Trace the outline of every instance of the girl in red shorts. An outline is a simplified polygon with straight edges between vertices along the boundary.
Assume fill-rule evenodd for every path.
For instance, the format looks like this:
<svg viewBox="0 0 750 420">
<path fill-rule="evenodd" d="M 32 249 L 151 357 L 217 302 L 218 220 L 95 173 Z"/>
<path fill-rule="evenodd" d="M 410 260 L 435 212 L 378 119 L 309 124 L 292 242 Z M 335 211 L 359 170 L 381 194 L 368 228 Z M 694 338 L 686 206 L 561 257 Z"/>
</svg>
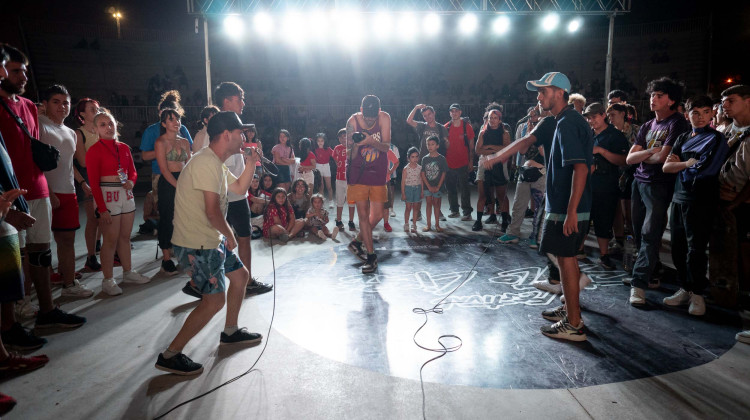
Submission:
<svg viewBox="0 0 750 420">
<path fill-rule="evenodd" d="M 94 121 L 100 140 L 87 151 L 86 160 L 91 189 L 96 205 L 96 209 L 103 235 L 103 242 L 100 254 L 103 274 L 102 291 L 110 295 L 118 295 L 123 292 L 113 277 L 114 254 L 117 250 L 123 270 L 123 282 L 146 283 L 151 280 L 131 268 L 130 236 L 135 216 L 135 205 L 132 190 L 137 180 L 137 175 L 129 146 L 117 140 L 117 124 L 115 119 L 106 109 L 97 114 Z"/>
</svg>

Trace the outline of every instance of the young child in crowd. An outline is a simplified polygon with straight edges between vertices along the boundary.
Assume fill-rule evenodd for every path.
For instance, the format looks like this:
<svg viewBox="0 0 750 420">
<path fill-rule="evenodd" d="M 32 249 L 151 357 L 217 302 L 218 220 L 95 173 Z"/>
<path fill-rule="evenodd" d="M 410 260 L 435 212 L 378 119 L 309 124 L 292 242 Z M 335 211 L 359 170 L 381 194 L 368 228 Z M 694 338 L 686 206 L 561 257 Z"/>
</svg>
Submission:
<svg viewBox="0 0 750 420">
<path fill-rule="evenodd" d="M 425 188 L 424 195 L 426 199 L 426 226 L 422 229 L 425 233 L 431 230 L 431 210 L 434 209 L 435 225 L 436 232 L 441 232 L 444 230 L 439 226 L 440 217 L 441 198 L 443 193 L 445 177 L 448 169 L 447 162 L 444 156 L 438 153 L 439 139 L 437 136 L 432 136 L 425 140 L 429 154 L 423 157 L 422 162 L 422 170 L 421 175 Z"/>
<path fill-rule="evenodd" d="M 339 231 L 339 227 L 336 225 L 331 233 L 326 226 L 329 221 L 328 211 L 324 207 L 324 198 L 322 194 L 317 193 L 312 195 L 311 202 L 311 206 L 308 210 L 305 218 L 306 224 L 309 228 L 312 234 L 316 235 L 321 239 L 325 240 L 327 236 L 334 241 Z"/>
<path fill-rule="evenodd" d="M 295 164 L 295 158 L 293 150 L 289 143 L 291 136 L 288 130 L 282 129 L 279 133 L 279 143 L 272 148 L 271 152 L 273 156 L 273 163 L 277 165 L 278 171 L 276 182 L 278 186 L 288 191 L 291 181 L 290 165 Z"/>
<path fill-rule="evenodd" d="M 418 163 L 419 155 L 419 151 L 416 147 L 412 147 L 407 151 L 408 163 L 403 168 L 401 181 L 402 201 L 406 202 L 406 207 L 404 215 L 404 231 L 409 233 L 409 217 L 410 211 L 413 215 L 411 232 L 416 234 L 417 230 L 416 224 L 417 216 L 421 208 L 421 201 L 424 196 L 421 175 L 422 168 Z"/>
<path fill-rule="evenodd" d="M 394 174 L 398 168 L 399 164 L 399 159 L 397 154 L 398 150 L 394 144 L 391 144 L 387 153 L 388 161 L 388 171 L 386 175 L 387 201 L 384 205 L 383 217 L 384 223 L 384 230 L 387 232 L 391 232 L 392 228 L 389 223 L 390 216 L 393 211 L 395 183 L 395 178 Z"/>
<path fill-rule="evenodd" d="M 314 187 L 314 175 L 313 171 L 317 165 L 315 155 L 312 151 L 312 145 L 309 138 L 302 138 L 299 143 L 300 158 L 301 160 L 297 168 L 299 175 L 299 179 L 304 179 L 308 186 L 308 191 L 312 191 Z"/>
<path fill-rule="evenodd" d="M 320 174 L 322 179 L 322 184 L 320 187 L 319 191 L 324 192 L 331 204 L 333 199 L 333 193 L 331 181 L 330 162 L 334 150 L 326 144 L 327 140 L 325 133 L 320 133 L 316 134 L 313 151 L 315 155 L 316 167 Z"/>
<path fill-rule="evenodd" d="M 342 220 L 343 207 L 347 201 L 346 190 L 347 192 L 346 169 L 347 160 L 346 149 L 346 130 L 342 128 L 338 131 L 337 136 L 339 143 L 333 150 L 333 158 L 337 168 L 336 173 L 336 182 L 335 186 L 337 211 L 336 218 L 336 226 L 342 231 L 344 227 Z M 353 221 L 355 206 L 353 201 L 348 203 L 349 213 L 349 218 L 348 227 L 350 231 L 356 231 L 356 227 Z"/>
<path fill-rule="evenodd" d="M 689 100 L 686 105 L 692 130 L 681 135 L 677 139 L 663 166 L 664 173 L 677 173 L 672 203 L 670 220 L 672 240 L 672 257 L 682 287 L 673 295 L 662 300 L 664 304 L 670 306 L 690 305 L 688 311 L 691 315 L 700 316 L 705 314 L 705 302 L 702 295 L 709 284 L 706 276 L 708 259 L 706 252 L 712 228 L 711 221 L 718 211 L 719 193 L 718 175 L 729 150 L 727 142 L 722 134 L 709 126 L 713 116 L 712 101 L 708 96 L 699 96 Z"/>
<path fill-rule="evenodd" d="M 311 196 L 309 186 L 304 179 L 297 179 L 292 184 L 291 190 L 287 196 L 289 202 L 294 211 L 294 217 L 297 219 L 304 219 L 310 206 L 310 200 Z"/>
<path fill-rule="evenodd" d="M 300 232 L 304 226 L 303 220 L 294 218 L 294 211 L 287 199 L 286 191 L 282 188 L 277 188 L 272 194 L 270 202 L 267 207 L 264 217 L 263 232 L 263 236 L 270 239 L 274 238 L 278 238 L 280 242 L 285 243 Z"/>
</svg>

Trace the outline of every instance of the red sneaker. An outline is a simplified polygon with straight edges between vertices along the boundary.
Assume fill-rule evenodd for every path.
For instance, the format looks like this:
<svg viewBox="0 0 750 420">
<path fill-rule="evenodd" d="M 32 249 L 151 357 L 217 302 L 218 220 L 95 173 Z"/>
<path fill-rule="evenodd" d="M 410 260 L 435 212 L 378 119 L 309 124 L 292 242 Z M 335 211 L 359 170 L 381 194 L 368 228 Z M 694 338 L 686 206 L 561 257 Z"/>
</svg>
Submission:
<svg viewBox="0 0 750 420">
<path fill-rule="evenodd" d="M 51 284 L 56 285 L 58 285 L 63 284 L 63 280 L 60 274 L 58 273 L 52 273 L 50 276 L 50 280 Z"/>
<path fill-rule="evenodd" d="M 384 225 L 384 230 L 387 232 L 392 232 L 392 228 L 388 222 L 385 222 Z"/>
<path fill-rule="evenodd" d="M 49 362 L 49 358 L 45 355 L 40 355 L 27 357 L 23 357 L 17 354 L 10 353 L 8 358 L 0 362 L 0 372 L 7 373 L 22 373 L 32 371 L 42 367 Z"/>
<path fill-rule="evenodd" d="M 0 416 L 2 416 L 9 412 L 14 408 L 17 403 L 15 399 L 7 395 L 0 393 Z"/>
</svg>

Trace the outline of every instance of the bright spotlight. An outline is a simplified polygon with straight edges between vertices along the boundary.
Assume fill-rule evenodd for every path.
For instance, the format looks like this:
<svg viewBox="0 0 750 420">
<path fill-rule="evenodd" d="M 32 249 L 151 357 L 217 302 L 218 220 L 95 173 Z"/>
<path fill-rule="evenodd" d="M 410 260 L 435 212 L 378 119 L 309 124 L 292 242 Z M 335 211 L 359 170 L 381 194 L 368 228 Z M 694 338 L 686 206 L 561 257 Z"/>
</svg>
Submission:
<svg viewBox="0 0 750 420">
<path fill-rule="evenodd" d="M 468 13 L 461 18 L 459 24 L 460 29 L 462 33 L 467 34 L 471 34 L 475 32 L 478 27 L 478 18 L 473 13 Z"/>
<path fill-rule="evenodd" d="M 285 39 L 289 44 L 296 45 L 303 43 L 307 38 L 306 29 L 301 14 L 298 12 L 291 12 L 286 15 L 282 28 L 282 32 Z"/>
<path fill-rule="evenodd" d="M 364 23 L 360 15 L 353 11 L 346 11 L 344 12 L 337 12 L 336 17 L 337 36 L 338 40 L 343 46 L 354 49 L 360 46 L 363 39 L 363 33 Z"/>
<path fill-rule="evenodd" d="M 510 19 L 506 16 L 502 15 L 495 19 L 492 26 L 494 33 L 501 35 L 506 33 L 510 28 Z"/>
<path fill-rule="evenodd" d="M 229 15 L 224 20 L 224 29 L 227 35 L 235 39 L 239 38 L 243 35 L 244 31 L 244 24 L 242 20 L 239 16 L 235 15 Z"/>
<path fill-rule="evenodd" d="M 553 13 L 554 14 L 548 14 L 542 21 L 542 25 L 543 29 L 547 32 L 550 32 L 555 29 L 558 25 L 560 20 L 558 15 Z"/>
<path fill-rule="evenodd" d="M 373 19 L 372 31 L 377 38 L 384 39 L 390 38 L 393 32 L 394 25 L 394 21 L 392 15 L 384 11 L 376 13 Z"/>
<path fill-rule="evenodd" d="M 425 18 L 423 22 L 424 31 L 429 35 L 435 35 L 441 31 L 442 27 L 442 21 L 439 15 L 435 13 L 429 13 Z"/>
<path fill-rule="evenodd" d="M 326 34 L 328 33 L 329 27 L 329 21 L 327 15 L 321 11 L 317 11 L 312 14 L 307 26 L 311 34 L 314 38 L 321 39 L 325 38 Z"/>
<path fill-rule="evenodd" d="M 570 21 L 568 25 L 568 32 L 572 33 L 578 31 L 576 30 L 580 29 L 581 23 L 582 25 L 581 19 L 575 19 L 571 21 Z"/>
<path fill-rule="evenodd" d="M 270 36 L 273 26 L 273 21 L 270 15 L 264 12 L 260 12 L 254 16 L 253 21 L 254 28 L 257 33 L 262 36 Z"/>
<path fill-rule="evenodd" d="M 403 41 L 411 41 L 416 37 L 417 33 L 418 25 L 416 17 L 413 13 L 405 13 L 399 18 L 398 25 L 398 32 Z"/>
</svg>

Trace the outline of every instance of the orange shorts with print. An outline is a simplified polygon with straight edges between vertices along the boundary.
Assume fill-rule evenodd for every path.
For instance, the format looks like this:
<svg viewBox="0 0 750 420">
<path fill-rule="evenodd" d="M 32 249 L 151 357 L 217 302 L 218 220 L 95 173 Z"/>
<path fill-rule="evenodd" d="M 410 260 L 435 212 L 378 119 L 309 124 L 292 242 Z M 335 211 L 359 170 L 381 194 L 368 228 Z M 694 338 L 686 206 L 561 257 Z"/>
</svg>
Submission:
<svg viewBox="0 0 750 420">
<path fill-rule="evenodd" d="M 355 185 L 348 185 L 347 190 L 347 200 L 350 202 L 357 202 L 362 201 L 379 202 L 383 203 L 387 202 L 387 190 L 386 185 L 370 186 L 372 185 L 353 184 Z"/>
</svg>

